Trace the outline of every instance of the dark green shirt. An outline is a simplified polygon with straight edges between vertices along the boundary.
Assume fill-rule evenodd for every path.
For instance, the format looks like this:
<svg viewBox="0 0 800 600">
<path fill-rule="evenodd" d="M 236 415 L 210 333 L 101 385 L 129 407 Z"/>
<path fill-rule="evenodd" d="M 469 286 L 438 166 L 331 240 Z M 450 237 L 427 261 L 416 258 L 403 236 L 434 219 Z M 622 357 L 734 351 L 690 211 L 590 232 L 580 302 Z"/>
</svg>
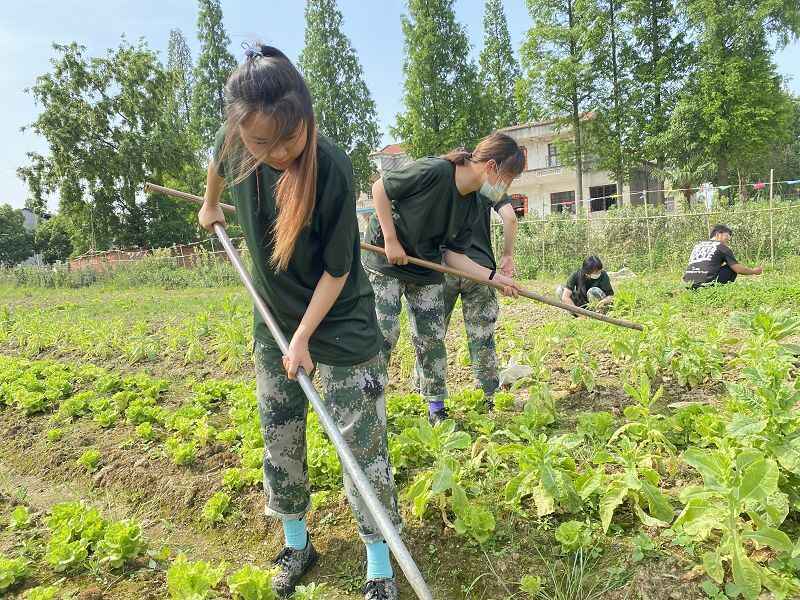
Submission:
<svg viewBox="0 0 800 600">
<path fill-rule="evenodd" d="M 246 179 L 230 188 L 253 264 L 252 273 L 254 285 L 278 321 L 287 339 L 291 340 L 309 304 L 323 271 L 337 278 L 348 273 L 346 282 L 339 296 L 310 339 L 309 348 L 313 361 L 336 366 L 350 366 L 369 360 L 378 352 L 383 340 L 377 324 L 373 291 L 360 262 L 359 236 L 352 181 L 353 171 L 348 157 L 324 136 L 318 136 L 318 168 L 316 202 L 309 224 L 300 233 L 286 271 L 276 272 L 270 261 L 273 249 L 272 231 L 277 215 L 274 191 L 280 172 L 262 164 Z M 267 346 L 278 347 L 257 309 L 254 313 L 254 338 Z M 221 163 L 218 159 L 224 134 L 222 129 L 217 136 L 215 159 L 220 174 L 230 182 L 235 178 L 235 169 L 227 159 Z"/>
<path fill-rule="evenodd" d="M 588 305 L 588 298 L 585 292 L 581 293 L 579 289 L 579 281 L 582 276 L 580 269 L 571 275 L 567 282 L 566 287 L 572 291 L 572 301 L 577 306 L 582 307 Z M 599 279 L 593 280 L 586 278 L 585 283 L 585 287 L 587 290 L 592 287 L 598 287 L 608 296 L 612 296 L 614 293 L 607 271 L 603 270 Z"/>
<path fill-rule="evenodd" d="M 472 231 L 472 243 L 466 252 L 467 256 L 480 265 L 493 270 L 497 268 L 494 254 L 492 246 L 491 231 L 491 212 L 492 208 L 498 213 L 503 206 L 512 204 L 509 195 L 504 195 L 502 199 L 493 205 L 487 197 L 479 193 L 477 195 L 480 207 L 480 214 L 473 224 Z"/>
<path fill-rule="evenodd" d="M 410 256 L 438 263 L 442 263 L 442 247 L 460 253 L 465 253 L 472 241 L 472 226 L 480 211 L 476 193 L 460 194 L 455 184 L 455 165 L 442 158 L 430 157 L 418 160 L 401 169 L 388 172 L 383 175 L 384 188 L 391 203 L 392 214 L 398 238 L 406 253 Z M 384 257 L 368 252 L 363 260 L 367 267 L 393 277 L 412 283 L 424 285 L 444 282 L 441 273 L 413 265 L 391 265 Z M 370 244 L 384 246 L 383 234 L 377 216 L 372 215 L 365 239 Z"/>
</svg>

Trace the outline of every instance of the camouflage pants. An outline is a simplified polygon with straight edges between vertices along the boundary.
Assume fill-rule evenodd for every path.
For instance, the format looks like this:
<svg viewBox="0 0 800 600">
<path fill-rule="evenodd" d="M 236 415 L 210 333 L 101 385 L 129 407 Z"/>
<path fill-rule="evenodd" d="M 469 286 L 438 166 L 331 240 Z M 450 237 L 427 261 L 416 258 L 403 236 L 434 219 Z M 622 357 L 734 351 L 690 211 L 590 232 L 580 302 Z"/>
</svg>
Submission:
<svg viewBox="0 0 800 600">
<path fill-rule="evenodd" d="M 606 298 L 606 293 L 601 289 L 597 287 L 589 287 L 586 292 L 589 303 L 595 303 L 600 301 Z M 567 289 L 564 285 L 559 285 L 556 289 L 556 295 L 558 300 L 561 301 L 563 297 L 563 292 Z"/>
<path fill-rule="evenodd" d="M 371 270 L 366 270 L 375 294 L 375 301 L 378 323 L 385 340 L 384 345 L 384 356 L 387 365 L 400 334 L 401 297 L 406 297 L 412 341 L 415 349 L 416 360 L 420 367 L 420 392 L 428 402 L 443 401 L 447 396 L 446 380 L 447 362 L 446 350 L 444 341 L 445 335 L 443 285 L 418 285 L 399 280 Z"/>
<path fill-rule="evenodd" d="M 445 324 L 447 329 L 459 294 L 461 296 L 462 310 L 473 373 L 476 381 L 487 397 L 491 397 L 499 386 L 498 365 L 494 336 L 499 312 L 499 306 L 494 288 L 461 278 L 446 275 L 444 290 L 445 306 Z"/>
<path fill-rule="evenodd" d="M 310 493 L 306 457 L 306 422 L 308 402 L 298 383 L 287 378 L 279 350 L 256 343 L 255 360 L 258 406 L 265 447 L 264 464 L 264 486 L 268 496 L 266 515 L 286 519 L 301 519 L 310 508 Z M 317 364 L 325 404 L 380 500 L 397 527 L 401 527 L 396 490 L 389 461 L 384 389 L 387 379 L 383 358 L 379 354 L 364 363 L 346 367 Z M 383 539 L 354 484 L 345 471 L 343 478 L 345 490 L 357 523 L 360 536 L 365 543 L 372 543 Z"/>
<path fill-rule="evenodd" d="M 486 397 L 491 397 L 499 386 L 498 365 L 494 335 L 499 312 L 499 306 L 494 289 L 463 278 L 446 275 L 444 289 L 445 328 L 448 329 L 457 298 L 461 296 L 463 317 L 466 331 L 471 363 L 476 385 L 482 389 Z M 415 364 L 415 370 L 413 387 L 418 387 L 419 369 Z"/>
</svg>

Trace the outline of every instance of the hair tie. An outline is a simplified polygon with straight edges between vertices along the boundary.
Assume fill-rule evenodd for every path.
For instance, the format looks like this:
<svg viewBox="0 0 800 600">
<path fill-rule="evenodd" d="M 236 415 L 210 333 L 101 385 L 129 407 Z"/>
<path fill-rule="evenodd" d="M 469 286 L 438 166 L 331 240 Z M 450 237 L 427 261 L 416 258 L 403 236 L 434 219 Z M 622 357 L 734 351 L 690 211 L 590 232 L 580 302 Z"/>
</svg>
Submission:
<svg viewBox="0 0 800 600">
<path fill-rule="evenodd" d="M 257 48 L 252 46 L 247 42 L 242 42 L 241 47 L 245 50 L 244 54 L 245 54 L 246 59 L 251 60 L 255 59 L 255 58 L 263 56 L 262 52 Z"/>
</svg>

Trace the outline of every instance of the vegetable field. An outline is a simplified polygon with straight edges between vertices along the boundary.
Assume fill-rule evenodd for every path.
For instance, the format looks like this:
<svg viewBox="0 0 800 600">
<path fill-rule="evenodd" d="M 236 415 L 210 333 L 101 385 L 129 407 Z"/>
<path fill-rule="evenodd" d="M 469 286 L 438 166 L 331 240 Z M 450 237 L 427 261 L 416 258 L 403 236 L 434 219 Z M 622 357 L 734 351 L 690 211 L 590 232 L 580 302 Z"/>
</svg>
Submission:
<svg viewBox="0 0 800 600">
<path fill-rule="evenodd" d="M 681 289 L 678 274 L 665 273 L 619 281 L 614 314 L 647 325 L 642 333 L 575 318 L 530 301 L 503 299 L 497 346 L 502 360 L 524 375 L 495 397 L 496 411 L 487 413 L 482 392 L 473 391 L 463 326 L 458 307 L 448 336 L 451 421 L 430 427 L 422 398 L 408 392 L 413 359 L 407 330 L 392 361 L 387 398 L 391 453 L 405 521 L 404 537 L 438 599 L 783 599 L 800 597 L 800 344 L 800 263 L 776 273 L 694 293 Z M 251 364 L 251 304 L 239 287 L 180 289 L 94 287 L 77 290 L 1 287 L 0 292 L 0 596 L 40 599 L 271 598 L 269 562 L 283 542 L 279 523 L 263 517 L 262 444 Z M 311 414 L 308 439 L 309 473 L 314 492 L 308 527 L 322 558 L 295 598 L 354 599 L 360 597 L 365 556 L 344 496 L 337 456 Z M 551 284 L 533 283 L 534 291 L 549 292 Z M 401 576 L 403 597 L 413 597 Z"/>
</svg>

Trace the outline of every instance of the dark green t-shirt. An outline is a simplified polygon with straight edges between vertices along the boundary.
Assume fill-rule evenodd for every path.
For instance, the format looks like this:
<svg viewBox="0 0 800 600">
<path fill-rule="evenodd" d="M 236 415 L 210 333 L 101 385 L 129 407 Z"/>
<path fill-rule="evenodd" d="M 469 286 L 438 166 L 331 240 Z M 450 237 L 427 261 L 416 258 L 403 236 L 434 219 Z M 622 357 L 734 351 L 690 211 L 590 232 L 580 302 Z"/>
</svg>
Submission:
<svg viewBox="0 0 800 600">
<path fill-rule="evenodd" d="M 480 265 L 490 269 L 497 269 L 494 253 L 492 248 L 491 231 L 491 209 L 498 213 L 503 206 L 512 204 L 509 195 L 504 195 L 502 199 L 493 205 L 487 197 L 479 193 L 477 195 L 480 208 L 480 214 L 473 224 L 472 231 L 472 243 L 466 252 L 467 256 Z"/>
<path fill-rule="evenodd" d="M 291 339 L 305 312 L 323 272 L 339 277 L 349 273 L 341 293 L 310 339 L 309 350 L 314 361 L 336 366 L 349 366 L 361 363 L 375 356 L 383 341 L 376 319 L 373 290 L 360 263 L 359 235 L 352 182 L 353 172 L 349 158 L 326 138 L 320 135 L 318 139 L 318 169 L 316 202 L 310 222 L 300 233 L 286 271 L 276 272 L 270 261 L 273 249 L 272 231 L 277 215 L 274 190 L 281 173 L 263 164 L 246 179 L 230 188 L 253 264 L 253 284 L 280 324 L 287 339 Z M 257 309 L 254 313 L 254 338 L 267 346 L 278 347 Z M 221 163 L 218 159 L 225 131 L 219 130 L 215 148 L 215 159 L 220 175 L 233 174 L 236 170 L 226 160 Z"/>
<path fill-rule="evenodd" d="M 455 183 L 455 165 L 442 158 L 430 157 L 418 160 L 401 169 L 388 172 L 383 175 L 384 188 L 390 201 L 394 223 L 399 241 L 408 255 L 441 264 L 443 247 L 459 253 L 465 253 L 472 241 L 472 225 L 480 213 L 476 193 L 460 195 Z M 367 252 L 363 261 L 368 268 L 411 283 L 424 285 L 444 282 L 441 273 L 413 265 L 392 265 L 382 256 Z M 373 245 L 384 246 L 383 234 L 377 216 L 373 214 L 364 240 Z"/>
<path fill-rule="evenodd" d="M 567 282 L 566 287 L 572 291 L 572 300 L 576 306 L 582 307 L 588 304 L 588 296 L 584 293 L 582 294 L 579 289 L 579 281 L 582 276 L 580 269 L 571 275 Z M 599 279 L 596 280 L 586 279 L 585 286 L 587 290 L 592 287 L 598 287 L 608 296 L 612 296 L 614 293 L 607 271 L 603 270 Z"/>
</svg>

